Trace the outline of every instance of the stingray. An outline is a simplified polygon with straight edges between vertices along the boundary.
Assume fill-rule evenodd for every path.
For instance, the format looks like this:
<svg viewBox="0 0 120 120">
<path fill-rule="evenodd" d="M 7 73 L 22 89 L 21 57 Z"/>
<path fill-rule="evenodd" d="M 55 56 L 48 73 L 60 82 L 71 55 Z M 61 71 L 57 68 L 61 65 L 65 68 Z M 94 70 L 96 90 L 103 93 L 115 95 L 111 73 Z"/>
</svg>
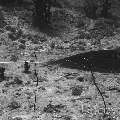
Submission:
<svg viewBox="0 0 120 120">
<path fill-rule="evenodd" d="M 45 63 L 44 66 L 50 66 L 59 65 L 61 67 L 65 68 L 76 69 L 86 71 L 90 71 L 104 73 L 119 73 L 120 71 L 120 57 L 119 53 L 120 54 L 119 50 L 115 49 L 111 50 L 103 50 L 93 51 L 82 53 L 81 53 L 67 57 L 61 59 L 55 60 L 51 60 Z"/>
</svg>

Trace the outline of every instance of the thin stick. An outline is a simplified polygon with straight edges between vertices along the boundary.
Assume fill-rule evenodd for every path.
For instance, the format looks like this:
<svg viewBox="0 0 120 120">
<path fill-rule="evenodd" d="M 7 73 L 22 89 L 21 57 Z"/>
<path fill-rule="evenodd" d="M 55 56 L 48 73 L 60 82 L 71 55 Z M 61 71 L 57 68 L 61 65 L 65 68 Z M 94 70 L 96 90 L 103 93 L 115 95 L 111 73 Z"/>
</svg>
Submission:
<svg viewBox="0 0 120 120">
<path fill-rule="evenodd" d="M 34 72 L 35 70 L 35 75 L 37 80 L 36 87 L 40 84 L 39 83 L 38 74 L 36 69 L 37 65 L 35 61 L 34 63 L 35 64 L 35 68 Z M 34 106 L 35 104 L 34 109 L 34 113 L 36 110 L 37 97 L 36 92 L 35 93 L 35 101 Z M 36 61 L 37 59 L 37 57 L 35 51 L 34 53 Z"/>
</svg>

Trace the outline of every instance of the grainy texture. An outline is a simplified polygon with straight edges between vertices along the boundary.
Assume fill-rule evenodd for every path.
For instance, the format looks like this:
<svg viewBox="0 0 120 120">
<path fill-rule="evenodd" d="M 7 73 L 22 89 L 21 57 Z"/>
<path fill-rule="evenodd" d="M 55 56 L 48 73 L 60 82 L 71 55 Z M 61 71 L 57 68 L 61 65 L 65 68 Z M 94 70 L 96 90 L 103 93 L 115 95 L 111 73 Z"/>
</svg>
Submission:
<svg viewBox="0 0 120 120">
<path fill-rule="evenodd" d="M 120 59 L 119 55 L 120 39 L 120 27 L 119 22 L 111 26 L 113 20 L 100 18 L 94 20 L 85 16 L 78 3 L 84 4 L 79 0 L 72 1 L 70 0 L 62 0 L 55 4 L 51 7 L 52 15 L 50 26 L 35 27 L 33 25 L 33 20 L 32 16 L 34 7 L 32 3 L 27 4 L 27 0 L 25 5 L 21 6 L 7 7 L 0 5 L 1 14 L 0 23 L 5 23 L 0 26 L 0 120 L 120 120 L 120 76 L 119 71 Z M 117 15 L 118 22 L 119 20 L 119 10 L 117 7 L 116 10 L 110 10 Z M 106 115 L 104 112 L 106 104 Z"/>
</svg>

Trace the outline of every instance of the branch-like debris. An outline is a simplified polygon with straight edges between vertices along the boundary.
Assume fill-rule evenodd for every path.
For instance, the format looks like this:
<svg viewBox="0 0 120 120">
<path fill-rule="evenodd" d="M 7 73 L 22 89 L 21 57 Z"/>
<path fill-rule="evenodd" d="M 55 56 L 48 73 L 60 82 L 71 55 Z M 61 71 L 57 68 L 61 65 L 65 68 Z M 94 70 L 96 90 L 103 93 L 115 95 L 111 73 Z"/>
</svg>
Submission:
<svg viewBox="0 0 120 120">
<path fill-rule="evenodd" d="M 30 66 L 28 62 L 26 61 L 25 60 L 24 67 L 24 73 L 30 73 L 29 68 L 30 70 Z"/>
</svg>

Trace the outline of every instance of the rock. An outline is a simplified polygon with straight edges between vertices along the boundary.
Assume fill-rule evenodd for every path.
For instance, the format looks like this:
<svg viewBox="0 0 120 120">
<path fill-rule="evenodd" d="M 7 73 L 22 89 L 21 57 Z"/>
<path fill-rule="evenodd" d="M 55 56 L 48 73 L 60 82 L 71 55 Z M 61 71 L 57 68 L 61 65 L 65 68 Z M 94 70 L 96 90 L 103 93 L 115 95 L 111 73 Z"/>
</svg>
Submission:
<svg viewBox="0 0 120 120">
<path fill-rule="evenodd" d="M 83 91 L 83 87 L 81 86 L 77 86 L 79 85 L 75 86 L 72 88 L 72 95 L 75 96 L 80 96 Z"/>
</svg>

